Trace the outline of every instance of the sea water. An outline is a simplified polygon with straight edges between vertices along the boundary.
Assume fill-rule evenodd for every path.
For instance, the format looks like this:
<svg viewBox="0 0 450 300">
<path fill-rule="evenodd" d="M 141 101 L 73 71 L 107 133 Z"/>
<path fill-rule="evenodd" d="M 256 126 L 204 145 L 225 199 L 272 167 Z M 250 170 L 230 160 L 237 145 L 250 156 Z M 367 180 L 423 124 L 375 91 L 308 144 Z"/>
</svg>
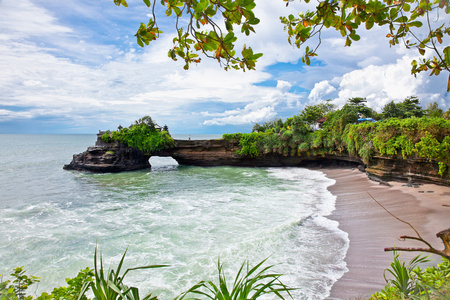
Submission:
<svg viewBox="0 0 450 300">
<path fill-rule="evenodd" d="M 126 250 L 125 268 L 156 264 L 170 265 L 164 268 L 132 271 L 127 276 L 126 283 L 138 287 L 142 293 L 150 292 L 162 299 L 172 299 L 201 280 L 216 280 L 218 259 L 223 264 L 230 283 L 244 261 L 253 265 L 267 258 L 266 265 L 274 265 L 273 271 L 286 274 L 280 278 L 287 285 L 296 289 L 293 293 L 294 299 L 324 299 L 329 295 L 332 285 L 347 270 L 344 259 L 348 246 L 347 234 L 338 229 L 338 223 L 327 218 L 334 209 L 335 197 L 326 188 L 335 182 L 325 177 L 323 173 L 302 168 L 265 168 L 180 166 L 171 158 L 151 157 L 152 170 L 107 174 L 97 174 L 63 170 L 62 166 L 70 162 L 73 154 L 82 152 L 95 143 L 96 135 L 0 135 L 0 273 L 9 274 L 14 267 L 23 266 L 29 274 L 41 277 L 36 293 L 49 292 L 56 286 L 65 286 L 65 277 L 74 277 L 80 269 L 93 266 L 93 256 L 96 246 L 102 254 L 106 268 L 117 264 Z M 192 136 L 193 139 L 212 138 L 217 136 Z M 182 139 L 188 136 L 174 136 Z"/>
</svg>

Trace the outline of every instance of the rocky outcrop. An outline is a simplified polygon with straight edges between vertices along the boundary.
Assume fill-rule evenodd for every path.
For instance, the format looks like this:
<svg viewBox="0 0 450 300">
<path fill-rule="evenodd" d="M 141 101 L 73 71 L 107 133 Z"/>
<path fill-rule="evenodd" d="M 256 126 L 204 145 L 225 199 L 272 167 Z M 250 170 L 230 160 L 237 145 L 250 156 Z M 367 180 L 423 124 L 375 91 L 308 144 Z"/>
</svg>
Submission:
<svg viewBox="0 0 450 300">
<path fill-rule="evenodd" d="M 373 176 L 375 176 L 384 180 L 400 180 L 422 182 L 429 182 L 439 184 L 450 185 L 450 180 L 448 171 L 444 172 L 443 177 L 439 173 L 439 164 L 434 161 L 430 161 L 426 159 L 414 157 L 409 157 L 405 159 L 400 156 L 392 156 L 388 157 L 384 156 L 374 156 L 366 169 L 366 172 Z"/>
<path fill-rule="evenodd" d="M 208 166 L 235 166 L 258 167 L 291 167 L 295 166 L 308 167 L 323 167 L 347 165 L 351 165 L 365 171 L 371 176 L 385 180 L 423 181 L 446 185 L 450 185 L 450 178 L 447 170 L 441 178 L 439 174 L 439 166 L 437 162 L 416 158 L 374 156 L 369 164 L 365 165 L 359 157 L 350 155 L 346 153 L 340 153 L 317 155 L 310 155 L 306 154 L 291 156 L 285 156 L 281 154 L 271 153 L 256 157 L 245 157 L 236 153 L 239 147 L 237 141 L 228 141 L 223 139 L 209 140 L 175 140 L 175 147 L 157 152 L 148 153 L 116 143 L 106 143 L 101 140 L 100 133 L 96 145 L 88 148 L 85 152 L 75 155 L 71 163 L 63 168 L 67 170 L 79 170 L 95 172 L 116 172 L 137 170 L 150 168 L 149 160 L 150 156 L 171 156 L 181 165 Z"/>
<path fill-rule="evenodd" d="M 97 173 L 114 172 L 131 171 L 143 169 L 147 169 L 151 167 L 149 161 L 150 156 L 145 154 L 143 151 L 131 148 L 116 142 L 112 143 L 105 143 L 99 138 L 95 146 L 90 147 L 84 152 L 79 154 L 75 154 L 71 163 L 63 166 L 64 170 L 88 171 Z"/>
</svg>

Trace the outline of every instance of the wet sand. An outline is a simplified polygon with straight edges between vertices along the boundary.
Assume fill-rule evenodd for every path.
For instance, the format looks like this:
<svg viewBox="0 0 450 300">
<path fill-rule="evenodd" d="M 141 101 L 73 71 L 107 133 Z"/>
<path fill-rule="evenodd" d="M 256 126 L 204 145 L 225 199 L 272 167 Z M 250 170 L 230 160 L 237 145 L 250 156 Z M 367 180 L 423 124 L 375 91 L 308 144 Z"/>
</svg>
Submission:
<svg viewBox="0 0 450 300">
<path fill-rule="evenodd" d="M 372 199 L 371 195 L 395 216 L 409 223 L 429 242 L 438 249 L 444 249 L 441 240 L 436 237 L 436 233 L 444 229 L 450 228 L 450 187 L 439 186 L 432 184 L 424 184 L 417 186 L 406 186 L 406 183 L 396 182 L 388 182 L 392 186 L 383 185 L 369 179 L 366 174 L 356 169 L 346 168 L 330 169 L 319 169 L 329 177 L 336 180 L 335 184 L 329 187 L 330 192 L 337 196 L 336 207 L 330 218 L 339 221 L 339 228 L 349 234 L 350 244 L 345 261 L 349 270 L 334 285 L 329 299 L 367 299 L 370 295 L 384 287 L 385 283 L 383 273 L 393 259 L 393 253 L 384 251 L 384 247 L 424 247 L 425 245 L 416 241 L 401 241 L 397 238 L 403 235 L 415 236 L 414 231 L 407 225 L 394 218 Z M 401 258 L 408 261 L 419 252 L 402 252 Z M 435 257 L 434 264 L 440 261 L 440 257 Z"/>
</svg>

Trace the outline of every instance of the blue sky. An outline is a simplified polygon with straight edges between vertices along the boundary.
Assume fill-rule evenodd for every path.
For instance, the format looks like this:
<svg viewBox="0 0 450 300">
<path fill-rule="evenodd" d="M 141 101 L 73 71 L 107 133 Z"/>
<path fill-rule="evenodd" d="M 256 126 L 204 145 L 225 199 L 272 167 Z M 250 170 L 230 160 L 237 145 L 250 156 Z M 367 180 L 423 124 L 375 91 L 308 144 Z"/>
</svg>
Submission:
<svg viewBox="0 0 450 300">
<path fill-rule="evenodd" d="M 174 62 L 166 56 L 171 45 L 174 31 L 173 19 L 162 16 L 157 21 L 164 32 L 158 41 L 146 48 L 140 48 L 136 43 L 134 35 L 141 21 L 147 23 L 149 11 L 141 0 L 129 0 L 130 8 L 116 7 L 111 0 L 0 0 L 0 133 L 94 133 L 99 130 L 114 129 L 119 125 L 128 126 L 136 119 L 149 114 L 160 125 L 167 124 L 171 132 L 183 134 L 239 132 L 249 132 L 255 122 L 261 122 L 278 117 L 285 118 L 298 113 L 306 105 L 330 99 L 339 107 L 352 97 L 366 97 L 370 106 L 379 111 L 390 101 L 400 101 L 411 95 L 418 96 L 423 105 L 436 101 L 444 109 L 450 108 L 450 96 L 445 92 L 447 76 L 431 77 L 425 74 L 414 77 L 410 75 L 410 62 L 418 54 L 401 46 L 390 48 L 383 27 L 361 32 L 361 41 L 345 48 L 344 41 L 336 31 L 324 32 L 318 58 L 310 67 L 302 65 L 300 59 L 302 51 L 289 45 L 278 16 L 308 9 L 303 2 L 293 2 L 287 8 L 282 0 L 257 0 L 256 14 L 261 20 L 254 35 L 240 39 L 240 44 L 245 43 L 264 55 L 259 61 L 256 72 L 224 71 L 216 62 L 203 59 L 202 63 L 185 72 L 182 62 Z"/>
</svg>

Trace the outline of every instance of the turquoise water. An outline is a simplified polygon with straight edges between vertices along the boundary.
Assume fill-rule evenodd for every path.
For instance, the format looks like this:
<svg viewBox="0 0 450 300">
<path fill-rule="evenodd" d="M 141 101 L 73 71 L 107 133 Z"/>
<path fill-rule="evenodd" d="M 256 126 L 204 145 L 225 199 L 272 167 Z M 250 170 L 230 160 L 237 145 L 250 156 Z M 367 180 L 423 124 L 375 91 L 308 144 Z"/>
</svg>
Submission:
<svg viewBox="0 0 450 300">
<path fill-rule="evenodd" d="M 217 261 L 219 256 L 228 274 L 234 274 L 244 260 L 256 263 L 269 256 L 269 264 L 276 264 L 276 271 L 286 274 L 282 282 L 299 289 L 294 292 L 294 299 L 323 299 L 328 296 L 332 285 L 347 270 L 343 261 L 348 245 L 348 236 L 337 228 L 337 223 L 326 218 L 334 208 L 335 198 L 326 188 L 334 182 L 320 172 L 299 168 L 257 168 L 217 167 L 211 168 L 180 166 L 171 158 L 154 157 L 150 158 L 151 170 L 113 174 L 94 174 L 63 170 L 62 166 L 70 162 L 73 154 L 81 152 L 95 143 L 96 135 L 0 135 L 0 241 L 1 273 L 7 274 L 13 267 L 22 266 L 32 274 L 43 278 L 37 292 L 49 291 L 56 286 L 65 284 L 64 277 L 74 277 L 79 269 L 93 265 L 93 253 L 97 244 L 107 265 L 117 263 L 124 251 L 128 249 L 126 267 L 132 267 L 150 264 L 169 264 L 169 268 L 131 272 L 127 282 L 138 287 L 143 292 L 151 292 L 163 299 L 171 299 L 199 281 L 215 278 Z M 217 136 L 192 136 L 192 138 L 214 138 Z"/>
</svg>

